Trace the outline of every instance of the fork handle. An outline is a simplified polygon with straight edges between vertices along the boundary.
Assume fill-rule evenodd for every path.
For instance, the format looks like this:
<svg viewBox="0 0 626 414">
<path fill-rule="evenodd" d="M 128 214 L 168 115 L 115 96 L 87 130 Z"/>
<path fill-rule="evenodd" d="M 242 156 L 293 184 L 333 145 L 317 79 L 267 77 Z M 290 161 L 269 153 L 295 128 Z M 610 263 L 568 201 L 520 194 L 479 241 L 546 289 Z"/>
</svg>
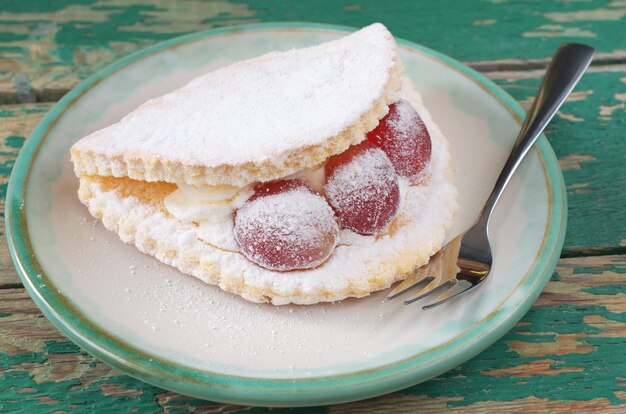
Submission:
<svg viewBox="0 0 626 414">
<path fill-rule="evenodd" d="M 595 49 L 586 45 L 574 43 L 564 44 L 558 49 L 548 67 L 538 92 L 528 112 L 512 150 L 497 180 L 494 188 L 478 221 L 487 220 L 513 174 L 523 159 L 577 83 L 591 62 L 595 53 Z"/>
</svg>

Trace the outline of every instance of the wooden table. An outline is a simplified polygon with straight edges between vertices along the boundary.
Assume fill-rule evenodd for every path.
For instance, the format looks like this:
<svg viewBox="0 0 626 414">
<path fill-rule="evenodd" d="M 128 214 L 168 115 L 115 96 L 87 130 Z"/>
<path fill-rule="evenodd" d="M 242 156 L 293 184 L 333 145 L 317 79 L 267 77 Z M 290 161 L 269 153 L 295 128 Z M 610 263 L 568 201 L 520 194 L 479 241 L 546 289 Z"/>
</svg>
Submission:
<svg viewBox="0 0 626 414">
<path fill-rule="evenodd" d="M 506 411 L 517 412 L 626 412 L 626 142 L 626 3 L 622 0 L 557 1 L 417 1 L 333 0 L 274 2 L 266 0 L 228 1 L 111 0 L 0 1 L 0 190 L 3 198 L 15 156 L 35 125 L 62 95 L 90 74 L 130 52 L 168 38 L 213 27 L 267 21 L 311 21 L 358 26 L 381 20 L 397 36 L 421 43 L 467 63 L 491 78 L 527 107 L 538 86 L 548 59 L 562 41 L 590 43 L 600 51 L 595 62 L 546 133 L 561 163 L 569 198 L 568 229 L 561 261 L 539 300 L 514 329 L 483 353 L 459 367 L 428 382 L 396 393 L 363 402 L 313 409 L 308 412 L 412 411 L 435 412 L 451 407 L 463 412 Z M 31 413 L 82 409 L 109 412 L 266 411 L 211 403 L 168 392 L 123 375 L 91 357 L 61 335 L 41 314 L 23 289 L 9 257 L 4 236 L 0 252 L 0 411 Z"/>
</svg>

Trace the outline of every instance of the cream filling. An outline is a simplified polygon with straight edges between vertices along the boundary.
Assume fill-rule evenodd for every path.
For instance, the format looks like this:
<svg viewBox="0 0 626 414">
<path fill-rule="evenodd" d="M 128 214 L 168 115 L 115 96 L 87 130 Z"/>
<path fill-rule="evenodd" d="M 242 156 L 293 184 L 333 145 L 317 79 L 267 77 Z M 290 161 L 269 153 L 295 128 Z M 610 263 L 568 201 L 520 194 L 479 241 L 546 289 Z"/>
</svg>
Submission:
<svg viewBox="0 0 626 414">
<path fill-rule="evenodd" d="M 227 250 L 234 251 L 240 250 L 233 233 L 233 214 L 236 209 L 241 207 L 254 192 L 251 185 L 242 188 L 227 185 L 198 187 L 178 183 L 178 189 L 165 198 L 164 203 L 165 207 L 172 216 L 183 222 L 194 222 L 197 226 L 197 234 L 200 239 L 216 247 Z"/>
<path fill-rule="evenodd" d="M 320 166 L 303 170 L 289 176 L 285 179 L 301 179 L 309 184 L 310 187 L 316 191 L 321 194 L 323 194 L 323 187 L 325 183 L 325 176 L 324 165 Z"/>
<path fill-rule="evenodd" d="M 198 238 L 220 249 L 236 252 L 242 251 L 234 237 L 233 213 L 236 209 L 240 208 L 253 193 L 252 185 L 242 188 L 227 186 L 196 187 L 185 184 L 179 184 L 177 189 L 164 200 L 165 207 L 172 216 L 184 222 L 194 222 L 197 227 L 197 234 Z M 300 178 L 317 191 L 323 194 L 324 177 L 324 166 L 318 168 L 304 170 L 286 178 Z M 342 229 L 339 234 L 337 244 L 348 245 L 367 245 L 376 242 L 376 236 L 361 235 L 348 229 Z M 398 216 L 402 210 L 407 193 L 410 185 L 407 179 L 399 176 L 400 192 L 400 205 L 398 209 Z"/>
<path fill-rule="evenodd" d="M 175 191 L 165 198 L 164 203 L 165 207 L 170 214 L 177 219 L 184 222 L 192 222 L 196 224 L 198 238 L 220 249 L 236 252 L 241 252 L 240 248 L 234 237 L 234 231 L 233 214 L 235 210 L 243 206 L 246 200 L 254 193 L 253 186 L 237 187 L 227 185 L 198 187 L 180 183 Z M 299 178 L 306 182 L 315 190 L 322 193 L 325 180 L 324 169 L 323 165 L 319 167 L 302 170 L 286 178 Z"/>
</svg>

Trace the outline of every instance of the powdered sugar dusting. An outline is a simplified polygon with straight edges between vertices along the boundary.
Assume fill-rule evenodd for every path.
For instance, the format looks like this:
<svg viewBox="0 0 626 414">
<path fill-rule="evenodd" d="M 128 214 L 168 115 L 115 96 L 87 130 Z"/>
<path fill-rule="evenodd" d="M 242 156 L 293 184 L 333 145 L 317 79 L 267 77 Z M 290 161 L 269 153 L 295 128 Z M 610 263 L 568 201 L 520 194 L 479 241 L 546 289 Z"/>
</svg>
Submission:
<svg viewBox="0 0 626 414">
<path fill-rule="evenodd" d="M 422 131 L 423 127 L 418 121 L 419 117 L 409 102 L 405 100 L 400 100 L 395 105 L 396 109 L 396 113 L 391 116 L 390 115 L 389 124 L 397 140 L 401 142 L 411 139 Z M 404 148 L 412 148 L 408 145 L 403 145 Z"/>
<path fill-rule="evenodd" d="M 95 152 L 108 157 L 122 156 L 126 158 L 174 162 L 206 167 L 261 162 L 268 159 L 279 159 L 294 151 L 323 143 L 357 122 L 383 93 L 396 57 L 395 43 L 391 35 L 382 24 L 374 24 L 344 38 L 309 48 L 270 53 L 254 59 L 237 63 L 197 78 L 180 89 L 147 102 L 115 124 L 92 134 L 77 143 L 75 149 Z"/>
<path fill-rule="evenodd" d="M 255 198 L 238 210 L 235 219 L 235 238 L 248 258 L 259 265 L 277 270 L 290 270 L 286 263 L 295 263 L 300 268 L 309 268 L 317 266 L 328 258 L 335 246 L 338 230 L 332 210 L 323 198 L 304 187 L 300 187 L 279 193 Z M 272 264 L 268 263 L 268 257 L 272 257 Z"/>
<path fill-rule="evenodd" d="M 198 238 L 217 248 L 233 252 L 240 252 L 240 248 L 234 237 L 234 224 L 231 216 L 227 220 L 216 223 L 205 221 L 197 223 L 197 234 Z"/>
<path fill-rule="evenodd" d="M 408 101 L 402 99 L 392 105 L 388 114 L 368 137 L 386 152 L 399 175 L 409 178 L 411 182 L 416 184 L 423 180 L 426 174 L 425 170 L 429 162 L 431 154 L 431 138 L 428 130 L 418 113 Z"/>
</svg>

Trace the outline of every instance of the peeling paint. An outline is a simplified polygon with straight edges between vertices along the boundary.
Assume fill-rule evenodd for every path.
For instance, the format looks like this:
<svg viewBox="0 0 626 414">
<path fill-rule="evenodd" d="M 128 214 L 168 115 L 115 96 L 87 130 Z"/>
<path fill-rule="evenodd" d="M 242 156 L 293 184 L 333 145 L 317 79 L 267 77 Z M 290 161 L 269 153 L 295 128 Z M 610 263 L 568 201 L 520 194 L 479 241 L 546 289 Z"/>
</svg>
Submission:
<svg viewBox="0 0 626 414">
<path fill-rule="evenodd" d="M 600 116 L 609 118 L 612 116 L 613 112 L 619 109 L 623 109 L 625 108 L 625 104 L 623 103 L 619 103 L 621 104 L 611 105 L 613 106 L 607 105 L 600 105 L 599 108 L 599 114 Z"/>
<path fill-rule="evenodd" d="M 484 26 L 491 25 L 496 23 L 496 19 L 482 19 L 478 20 L 474 20 L 473 23 L 476 26 Z"/>
<path fill-rule="evenodd" d="M 574 169 L 581 170 L 581 164 L 585 162 L 594 161 L 598 159 L 589 155 L 574 154 L 570 154 L 559 158 L 559 163 L 562 170 L 565 171 Z"/>
<path fill-rule="evenodd" d="M 555 22 L 568 22 L 591 21 L 620 21 L 626 14 L 626 9 L 610 8 L 612 9 L 599 9 L 581 10 L 569 12 L 549 12 L 544 14 L 545 17 Z"/>
<path fill-rule="evenodd" d="M 545 360 L 535 360 L 517 365 L 515 366 L 480 372 L 484 375 L 488 375 L 497 377 L 506 376 L 521 378 L 528 378 L 537 375 L 544 375 L 553 376 L 568 372 L 583 372 L 585 367 L 564 367 L 559 369 L 555 369 L 554 365 L 558 362 L 553 359 L 547 359 Z"/>
<path fill-rule="evenodd" d="M 522 33 L 522 37 L 530 38 L 563 37 L 597 38 L 597 34 L 591 31 L 582 29 L 575 27 L 552 26 L 548 30 L 547 25 L 542 25 L 537 29 L 529 31 Z"/>
<path fill-rule="evenodd" d="M 182 7 L 176 2 L 148 0 L 142 2 L 71 0 L 58 1 L 34 0 L 11 3 L 0 12 L 0 99 L 16 99 L 14 76 L 21 73 L 37 96 L 58 96 L 99 68 L 139 48 L 176 35 L 228 24 L 261 21 L 309 20 L 358 26 L 380 19 L 398 36 L 417 41 L 460 59 L 487 64 L 513 64 L 522 70 L 493 72 L 488 74 L 527 108 L 545 71 L 524 69 L 540 67 L 562 41 L 590 38 L 599 51 L 598 60 L 623 62 L 624 51 L 617 49 L 616 39 L 623 38 L 626 0 L 537 2 L 496 0 L 465 7 L 454 1 L 435 2 L 427 8 L 417 2 L 407 2 L 401 10 L 376 0 L 351 1 L 319 0 L 314 7 L 266 0 L 207 2 L 192 0 Z M 603 258 L 565 259 L 533 309 L 506 336 L 472 360 L 432 381 L 377 399 L 339 406 L 309 408 L 304 413 L 389 411 L 407 406 L 407 411 L 440 411 L 458 406 L 474 412 L 507 412 L 521 409 L 527 412 L 618 412 L 626 403 L 626 364 L 623 357 L 626 316 L 623 260 L 597 265 Z M 244 412 L 263 413 L 271 410 L 211 403 L 165 391 L 117 373 L 65 340 L 31 305 L 28 311 L 0 311 L 0 407 L 10 412 L 74 411 L 78 405 L 95 412 Z M 626 246 L 624 200 L 626 175 L 623 169 L 623 135 L 625 94 L 614 86 L 626 83 L 626 66 L 619 64 L 592 66 L 564 107 L 564 111 L 549 125 L 547 134 L 563 168 L 569 197 L 569 224 L 566 246 Z M 0 106 L 0 198 L 4 197 L 11 166 L 25 138 L 51 105 Z M 3 334 L 17 326 L 27 331 L 21 334 Z M 438 25 L 415 25 L 414 21 L 437 21 Z M 447 27 L 461 28 L 462 33 L 442 30 Z"/>
<path fill-rule="evenodd" d="M 575 183 L 568 186 L 566 187 L 569 189 L 576 189 L 585 188 L 589 186 L 591 184 L 589 183 Z"/>
<path fill-rule="evenodd" d="M 626 112 L 621 108 L 613 112 L 611 119 L 600 115 L 601 106 L 611 106 L 622 103 L 614 96 L 623 93 L 619 79 L 626 77 L 626 65 L 602 65 L 593 67 L 585 74 L 562 108 L 563 112 L 585 121 L 577 122 L 556 116 L 547 127 L 546 134 L 561 164 L 568 193 L 568 229 L 565 242 L 566 249 L 586 248 L 590 246 L 618 246 L 626 233 L 626 211 L 623 207 L 626 193 L 626 171 L 624 167 L 624 126 L 626 122 Z M 541 71 L 534 71 L 537 75 L 517 72 L 506 74 L 511 79 L 502 79 L 506 73 L 494 80 L 523 105 L 527 105 L 533 98 L 541 81 Z M 582 155 L 593 158 L 578 159 Z"/>
<path fill-rule="evenodd" d="M 585 120 L 572 114 L 565 113 L 561 111 L 559 111 L 558 113 L 557 111 L 557 116 L 563 119 L 573 122 L 582 122 Z"/>
<path fill-rule="evenodd" d="M 386 24 L 396 36 L 419 42 L 463 61 L 478 62 L 512 59 L 547 59 L 563 40 L 590 39 L 603 57 L 611 59 L 616 50 L 615 40 L 623 36 L 623 22 L 620 17 L 626 9 L 615 2 L 608 4 L 602 0 L 555 2 L 538 2 L 527 0 L 512 2 L 475 2 L 471 5 L 451 0 L 432 2 L 425 8 L 421 2 L 407 2 L 398 8 L 377 0 L 317 0 L 312 8 L 304 3 L 295 6 L 290 2 L 277 2 L 269 0 L 246 0 L 214 1 L 188 0 L 183 5 L 165 0 L 145 0 L 137 3 L 120 0 L 62 0 L 53 2 L 31 0 L 27 2 L 12 2 L 0 14 L 0 103 L 17 102 L 16 92 L 12 88 L 12 75 L 19 73 L 28 77 L 38 96 L 57 97 L 98 69 L 138 49 L 175 36 L 214 27 L 265 21 L 314 21 L 326 23 L 362 26 L 378 20 Z M 460 28 L 462 35 L 456 30 L 441 32 L 442 27 Z M 437 24 L 415 24 L 415 22 L 437 22 Z"/>
<path fill-rule="evenodd" d="M 614 96 L 615 99 L 619 101 L 623 101 L 626 102 L 626 93 L 616 93 Z"/>
<path fill-rule="evenodd" d="M 593 90 L 587 90 L 579 91 L 581 90 L 577 91 L 573 91 L 568 97 L 566 101 L 567 102 L 575 102 L 582 101 L 588 99 L 589 96 L 593 94 Z"/>
</svg>

